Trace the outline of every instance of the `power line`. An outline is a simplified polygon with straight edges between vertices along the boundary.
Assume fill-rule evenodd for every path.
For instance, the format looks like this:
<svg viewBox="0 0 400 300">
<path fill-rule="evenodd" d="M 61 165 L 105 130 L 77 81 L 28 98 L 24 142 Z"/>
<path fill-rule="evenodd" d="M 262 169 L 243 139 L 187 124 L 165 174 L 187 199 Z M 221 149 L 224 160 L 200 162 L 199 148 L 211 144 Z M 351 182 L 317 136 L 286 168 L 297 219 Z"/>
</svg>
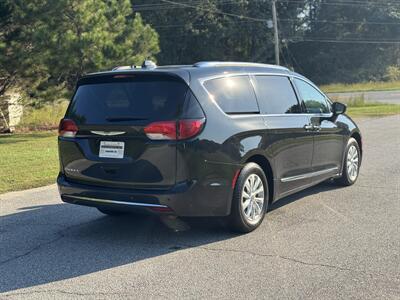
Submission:
<svg viewBox="0 0 400 300">
<path fill-rule="evenodd" d="M 365 21 L 349 21 L 345 20 L 343 21 L 325 20 L 310 20 L 306 22 L 313 23 L 319 23 L 338 24 L 358 24 L 377 25 L 395 25 L 400 26 L 400 22 L 385 22 Z M 294 22 L 301 21 L 301 19 L 280 19 L 280 21 L 287 22 Z"/>
<path fill-rule="evenodd" d="M 368 7 L 372 6 L 379 7 L 388 7 L 389 4 L 398 5 L 400 5 L 400 1 L 392 1 L 388 3 L 384 4 L 377 2 L 354 1 L 348 1 L 350 2 L 323 2 L 319 4 L 321 5 L 340 6 L 353 6 Z M 283 0 L 286 2 L 292 3 L 307 4 L 303 1 L 299 0 Z"/>
<path fill-rule="evenodd" d="M 332 38 L 334 39 L 324 38 L 326 39 L 307 38 L 289 37 L 293 40 L 290 42 L 309 42 L 342 43 L 351 43 L 384 44 L 399 44 L 400 40 L 373 40 L 351 39 L 345 40 Z M 179 6 L 187 8 L 196 9 L 213 13 L 218 14 L 224 15 L 237 18 L 244 20 L 256 22 L 265 22 L 269 19 L 249 17 L 248 16 L 229 13 L 216 9 L 200 7 L 196 5 L 194 5 L 167 0 L 160 0 L 175 7 Z M 352 21 L 335 21 L 321 20 L 317 20 L 314 22 L 323 23 L 346 24 L 352 24 L 358 22 Z M 355 1 L 349 2 L 332 2 L 328 4 L 354 4 L 356 3 L 365 5 L 376 4 L 378 3 Z M 379 24 L 385 22 L 375 22 L 364 21 L 359 24 Z M 282 19 L 281 22 L 286 22 L 301 21 L 296 19 Z M 304 1 L 292 0 L 285 0 L 285 2 L 304 3 Z M 164 27 L 171 26 L 178 27 L 181 25 L 158 25 Z M 396 22 L 392 24 L 397 25 Z M 183 23 L 182 26 L 186 26 Z"/>
<path fill-rule="evenodd" d="M 267 22 L 269 19 L 261 18 L 257 18 L 244 15 L 240 15 L 232 13 L 228 13 L 221 10 L 209 8 L 200 7 L 196 5 L 192 5 L 185 3 L 178 2 L 167 0 L 160 0 L 167 3 L 163 5 L 170 5 L 172 4 L 171 8 L 173 7 L 175 8 L 179 7 L 184 8 L 197 9 L 213 13 L 232 17 L 260 22 Z M 311 20 L 307 22 L 314 23 L 318 23 L 325 24 L 323 23 L 334 24 L 355 24 L 378 25 L 399 25 L 400 27 L 400 22 L 388 22 L 366 21 L 349 21 L 345 20 L 341 21 L 327 20 Z M 297 22 L 302 20 L 300 19 L 280 19 L 280 21 L 285 22 Z M 304 3 L 303 1 L 295 0 L 284 0 L 287 2 Z M 226 1 L 225 3 L 233 3 L 231 1 Z M 174 25 L 170 27 L 180 27 L 175 25 Z M 335 2 L 338 3 L 346 3 L 344 2 Z M 356 1 L 360 3 L 366 3 L 362 2 Z M 167 27 L 168 25 L 162 26 Z M 147 4 L 148 6 L 152 4 Z M 223 3 L 225 2 L 221 2 L 219 3 Z M 181 26 L 185 26 L 184 24 Z"/>
<path fill-rule="evenodd" d="M 306 38 L 292 37 L 288 37 L 290 38 L 285 38 L 291 40 L 290 42 L 292 43 L 305 42 L 311 42 L 332 43 L 341 43 L 360 44 L 400 44 L 400 40 L 372 40 L 352 39 L 354 40 L 348 39 L 349 40 L 341 39 L 320 39 Z"/>
<path fill-rule="evenodd" d="M 304 38 L 297 36 L 291 36 L 287 37 L 283 36 L 282 39 L 287 41 L 285 43 L 289 43 L 312 42 L 328 43 L 355 44 L 384 44 L 388 45 L 392 44 L 395 45 L 400 44 L 400 40 L 375 39 L 338 39 L 333 37 L 331 38 L 310 38 L 304 37 Z M 199 34 L 183 33 L 185 34 L 177 34 L 163 35 L 164 38 L 179 38 L 197 35 L 197 37 L 201 37 L 201 33 Z"/>
<path fill-rule="evenodd" d="M 203 1 L 189 2 L 176 2 L 174 1 L 160 0 L 165 3 L 145 4 L 134 5 L 133 7 L 135 11 L 152 11 L 172 9 L 181 8 L 186 8 L 205 9 L 193 4 L 200 4 L 204 3 Z M 372 6 L 377 7 L 388 7 L 388 5 L 400 5 L 400 1 L 391 1 L 388 3 L 384 4 L 380 2 L 364 1 L 354 1 L 340 2 L 337 1 L 333 2 L 326 2 L 320 3 L 320 5 L 337 6 L 355 6 L 368 7 Z M 237 5 L 241 4 L 240 2 L 228 0 L 222 0 L 216 3 L 218 5 L 228 4 Z M 303 0 L 283 0 L 279 2 L 289 3 L 308 4 Z M 255 1 L 262 1 L 260 0 L 252 0 Z M 268 1 L 271 2 L 272 0 Z"/>
<path fill-rule="evenodd" d="M 185 5 L 201 4 L 205 2 L 203 1 L 195 1 L 191 2 L 177 2 L 173 4 L 169 3 L 143 4 L 133 5 L 133 9 L 136 11 L 151 11 L 166 10 L 180 8 L 192 8 L 190 7 L 185 7 Z M 238 4 L 238 2 L 236 1 L 228 0 L 226 1 L 222 1 L 218 3 L 216 3 L 217 5 L 224 4 Z"/>
<path fill-rule="evenodd" d="M 382 25 L 395 25 L 400 26 L 400 21 L 399 23 L 391 22 L 381 22 L 359 21 L 342 21 L 320 20 L 314 20 L 312 21 L 304 21 L 307 23 L 314 23 L 333 24 L 342 25 L 349 24 Z M 184 27 L 188 25 L 186 24 L 174 24 L 164 25 L 152 24 L 153 29 L 154 28 L 163 28 Z M 260 21 L 250 20 L 232 21 L 225 20 L 224 22 L 229 23 L 236 23 L 238 22 L 243 23 L 247 23 L 262 22 Z M 279 19 L 279 22 L 283 22 L 287 23 L 294 22 L 302 22 L 302 20 L 300 19 Z M 199 23 L 190 23 L 194 26 L 206 26 L 212 24 L 211 22 L 203 22 Z M 264 21 L 267 22 L 267 19 Z"/>
<path fill-rule="evenodd" d="M 209 12 L 224 15 L 234 17 L 242 19 L 246 19 L 251 20 L 265 22 L 266 20 L 267 19 L 258 18 L 254 18 L 242 15 L 232 14 L 234 13 L 228 13 L 220 10 L 203 8 L 198 6 L 195 6 L 187 4 L 176 2 L 168 0 L 160 0 L 167 3 L 179 5 L 188 7 L 189 8 L 193 8 Z"/>
</svg>

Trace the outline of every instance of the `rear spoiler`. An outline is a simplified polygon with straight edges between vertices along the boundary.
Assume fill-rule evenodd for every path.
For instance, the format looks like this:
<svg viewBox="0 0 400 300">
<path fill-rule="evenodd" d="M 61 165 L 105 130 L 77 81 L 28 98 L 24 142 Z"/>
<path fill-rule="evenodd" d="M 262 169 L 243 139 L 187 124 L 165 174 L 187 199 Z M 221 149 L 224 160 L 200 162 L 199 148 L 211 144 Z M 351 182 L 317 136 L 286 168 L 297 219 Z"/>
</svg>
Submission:
<svg viewBox="0 0 400 300">
<path fill-rule="evenodd" d="M 140 78 L 147 79 L 159 77 L 160 78 L 164 78 L 169 77 L 169 80 L 174 80 L 181 81 L 189 85 L 190 83 L 190 75 L 188 71 L 178 69 L 173 72 L 169 71 L 162 71 L 137 69 L 129 70 L 119 70 L 103 72 L 93 73 L 84 76 L 79 79 L 77 83 L 77 86 L 84 84 L 87 84 L 103 82 L 109 82 L 114 79 L 133 78 Z"/>
</svg>

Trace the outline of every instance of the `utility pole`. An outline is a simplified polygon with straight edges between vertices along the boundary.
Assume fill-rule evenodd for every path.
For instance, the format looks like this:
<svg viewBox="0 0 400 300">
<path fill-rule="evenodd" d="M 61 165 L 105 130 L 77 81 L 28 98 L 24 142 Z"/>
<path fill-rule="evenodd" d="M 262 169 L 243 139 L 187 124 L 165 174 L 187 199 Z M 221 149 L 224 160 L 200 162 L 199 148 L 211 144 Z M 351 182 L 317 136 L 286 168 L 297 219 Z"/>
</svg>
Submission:
<svg viewBox="0 0 400 300">
<path fill-rule="evenodd" d="M 276 65 L 280 65 L 279 49 L 280 49 L 279 45 L 278 26 L 277 20 L 276 3 L 277 0 L 272 0 L 272 8 L 273 20 L 274 36 L 275 54 L 275 61 Z"/>
</svg>

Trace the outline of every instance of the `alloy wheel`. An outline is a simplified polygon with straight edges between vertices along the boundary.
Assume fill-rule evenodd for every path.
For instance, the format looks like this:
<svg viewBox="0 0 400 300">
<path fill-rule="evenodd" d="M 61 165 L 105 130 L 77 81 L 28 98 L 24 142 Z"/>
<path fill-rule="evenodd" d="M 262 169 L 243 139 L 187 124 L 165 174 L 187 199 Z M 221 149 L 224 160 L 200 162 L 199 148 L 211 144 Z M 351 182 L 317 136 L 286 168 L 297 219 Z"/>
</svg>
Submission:
<svg viewBox="0 0 400 300">
<path fill-rule="evenodd" d="M 351 145 L 348 151 L 347 156 L 347 173 L 348 177 L 351 181 L 355 181 L 358 175 L 359 163 L 359 156 L 357 148 L 353 145 Z"/>
<path fill-rule="evenodd" d="M 264 186 L 263 182 L 260 177 L 256 174 L 251 174 L 246 180 L 242 190 L 241 201 L 241 206 L 243 215 L 248 223 L 252 224 L 256 224 L 262 217 L 264 203 L 265 199 L 264 190 Z"/>
</svg>

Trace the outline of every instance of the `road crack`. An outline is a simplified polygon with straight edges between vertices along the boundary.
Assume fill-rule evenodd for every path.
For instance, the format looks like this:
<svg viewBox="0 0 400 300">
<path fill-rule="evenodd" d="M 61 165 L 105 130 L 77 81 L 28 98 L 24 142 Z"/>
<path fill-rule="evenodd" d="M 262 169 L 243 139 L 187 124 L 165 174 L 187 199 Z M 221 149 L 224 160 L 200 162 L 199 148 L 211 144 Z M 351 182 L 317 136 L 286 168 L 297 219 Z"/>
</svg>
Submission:
<svg viewBox="0 0 400 300">
<path fill-rule="evenodd" d="M 200 246 L 182 245 L 181 248 L 192 249 L 201 249 L 206 251 L 223 252 L 231 252 L 250 255 L 261 257 L 275 258 L 303 265 L 310 266 L 320 267 L 332 269 L 340 271 L 360 273 L 369 276 L 374 277 L 379 276 L 383 277 L 390 278 L 387 274 L 377 273 L 372 273 L 361 270 L 354 269 L 331 264 L 311 262 L 309 262 L 286 256 L 282 255 L 266 254 L 259 253 L 252 251 L 247 250 L 231 249 L 215 248 Z M 400 280 L 400 278 L 394 277 L 395 280 Z"/>
<path fill-rule="evenodd" d="M 58 236 L 53 239 L 37 244 L 37 245 L 21 254 L 12 257 L 2 261 L 0 261 L 0 267 L 8 263 L 27 256 L 43 247 L 54 243 L 60 240 L 65 237 L 65 233 L 64 232 L 76 227 L 82 226 L 91 222 L 92 221 L 89 221 L 84 223 L 72 225 L 64 228 L 54 234 Z"/>
</svg>

